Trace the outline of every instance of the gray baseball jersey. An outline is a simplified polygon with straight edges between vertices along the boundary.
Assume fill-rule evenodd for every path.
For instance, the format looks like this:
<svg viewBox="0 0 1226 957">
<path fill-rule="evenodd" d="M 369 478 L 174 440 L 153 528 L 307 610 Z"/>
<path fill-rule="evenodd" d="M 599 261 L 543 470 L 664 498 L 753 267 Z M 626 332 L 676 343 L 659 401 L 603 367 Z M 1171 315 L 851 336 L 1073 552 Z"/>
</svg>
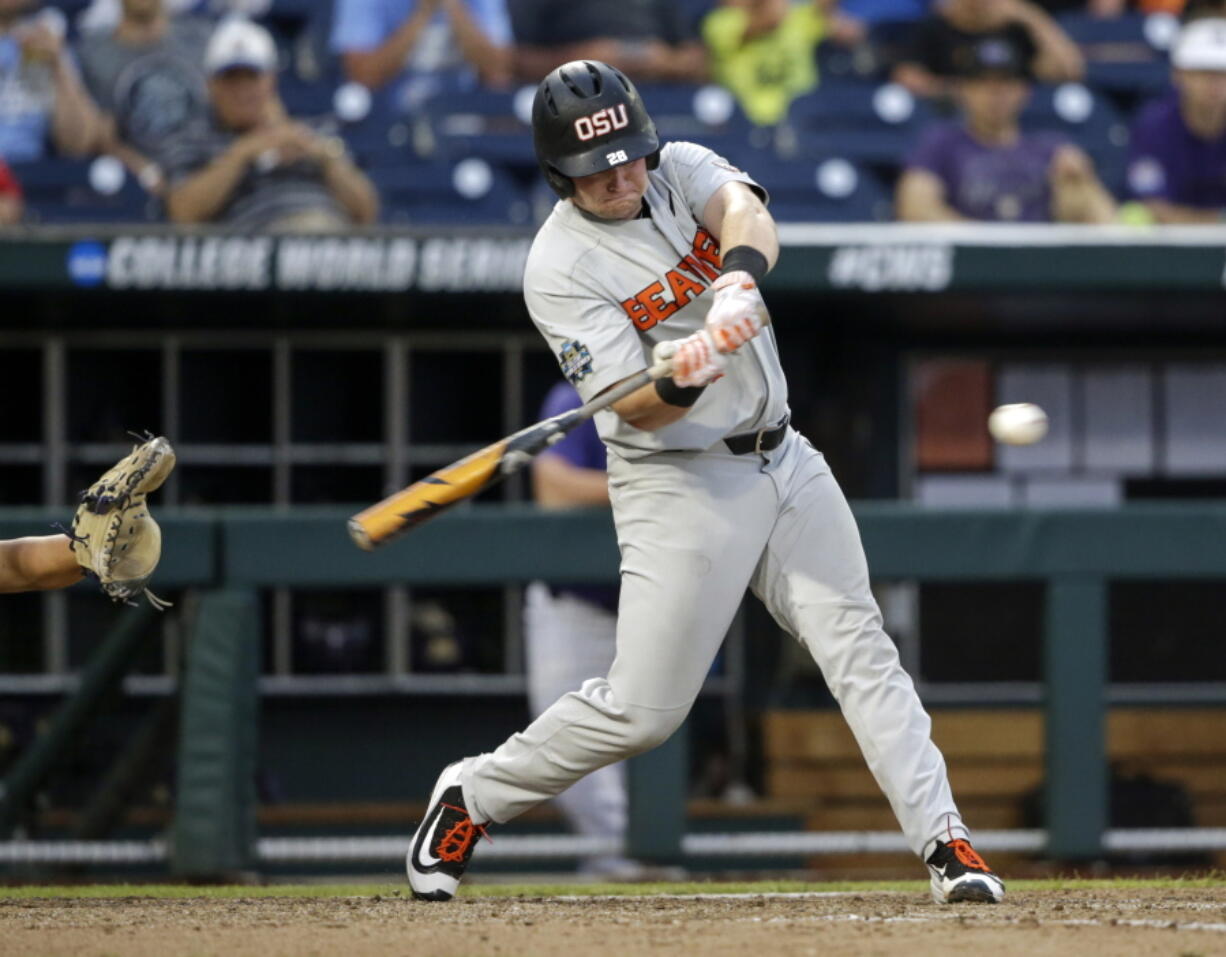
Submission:
<svg viewBox="0 0 1226 957">
<path fill-rule="evenodd" d="M 617 222 L 593 219 L 569 201 L 559 201 L 537 235 L 526 264 L 524 287 L 529 314 L 556 354 L 564 374 L 587 401 L 614 383 L 649 366 L 653 346 L 659 341 L 683 338 L 702 329 L 713 297 L 708 288 L 720 271 L 719 245 L 699 219 L 709 199 L 727 182 L 742 182 L 762 191 L 750 177 L 707 148 L 685 141 L 663 146 L 658 168 L 649 172 L 645 199 L 651 217 Z M 704 451 L 725 437 L 779 424 L 787 413 L 786 385 L 773 335 L 769 329 L 732 355 L 726 375 L 706 391 L 684 419 L 651 433 L 625 424 L 611 409 L 597 415 L 596 424 L 603 440 L 626 459 L 664 450 Z"/>
</svg>

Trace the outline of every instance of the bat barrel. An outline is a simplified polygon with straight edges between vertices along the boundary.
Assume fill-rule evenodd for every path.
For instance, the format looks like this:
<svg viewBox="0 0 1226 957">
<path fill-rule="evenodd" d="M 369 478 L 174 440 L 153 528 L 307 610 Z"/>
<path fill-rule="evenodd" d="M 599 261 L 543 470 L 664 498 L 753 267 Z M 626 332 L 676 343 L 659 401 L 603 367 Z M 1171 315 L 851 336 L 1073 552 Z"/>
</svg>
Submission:
<svg viewBox="0 0 1226 957">
<path fill-rule="evenodd" d="M 375 547 L 375 543 L 373 542 L 369 533 L 360 520 L 360 516 L 354 516 L 348 520 L 347 525 L 348 532 L 351 539 L 360 549 L 367 551 L 373 551 Z"/>
</svg>

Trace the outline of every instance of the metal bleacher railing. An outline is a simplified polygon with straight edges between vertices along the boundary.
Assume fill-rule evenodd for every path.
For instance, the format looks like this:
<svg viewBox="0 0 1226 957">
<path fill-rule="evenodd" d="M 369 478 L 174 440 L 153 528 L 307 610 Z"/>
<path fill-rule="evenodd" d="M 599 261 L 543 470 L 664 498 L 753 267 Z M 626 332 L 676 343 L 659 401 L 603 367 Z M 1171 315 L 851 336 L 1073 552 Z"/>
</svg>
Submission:
<svg viewBox="0 0 1226 957">
<path fill-rule="evenodd" d="M 158 577 L 163 586 L 203 589 L 191 640 L 184 692 L 177 817 L 169 842 L 84 843 L 26 842 L 0 843 L 0 861 L 173 860 L 179 873 L 207 873 L 280 862 L 386 860 L 403 852 L 403 837 L 258 839 L 254 829 L 253 750 L 257 683 L 258 588 L 525 581 L 538 576 L 564 582 L 612 579 L 617 573 L 617 552 L 608 515 L 600 512 L 541 513 L 527 506 L 477 506 L 427 525 L 408 540 L 372 555 L 356 551 L 344 537 L 345 512 L 333 508 L 284 513 L 253 509 L 171 514 L 164 521 L 168 551 Z M 1092 859 L 1106 850 L 1226 849 L 1226 833 L 1219 829 L 1108 830 L 1104 724 L 1107 705 L 1107 582 L 1126 578 L 1226 578 L 1226 505 L 1153 505 L 1089 511 L 932 511 L 901 504 L 862 504 L 855 509 L 875 577 L 884 580 L 966 581 L 1033 579 L 1045 581 L 1046 829 L 1038 831 L 983 832 L 976 837 L 983 849 L 1042 851 L 1058 859 Z M 630 852 L 646 859 L 683 860 L 687 857 L 903 850 L 901 834 L 822 832 L 762 835 L 685 833 L 684 736 L 647 756 L 632 780 Z M 583 838 L 501 838 L 493 855 L 515 859 L 577 856 L 599 849 Z M 0 821 L 10 826 L 31 792 L 40 760 L 37 754 L 12 769 L 0 795 Z"/>
</svg>

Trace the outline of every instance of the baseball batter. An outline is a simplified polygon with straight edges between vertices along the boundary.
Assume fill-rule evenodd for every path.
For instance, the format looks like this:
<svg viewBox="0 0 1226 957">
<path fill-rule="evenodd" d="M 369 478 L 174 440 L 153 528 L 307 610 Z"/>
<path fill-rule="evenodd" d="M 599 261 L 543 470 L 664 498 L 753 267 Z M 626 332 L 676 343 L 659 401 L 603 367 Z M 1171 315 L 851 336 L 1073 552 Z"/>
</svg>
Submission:
<svg viewBox="0 0 1226 957">
<path fill-rule="evenodd" d="M 974 850 L 952 797 L 942 756 L 931 740 L 929 720 L 881 622 L 858 533 L 846 501 L 822 455 L 788 424 L 786 385 L 758 283 L 778 257 L 778 241 L 763 190 L 745 173 L 698 144 L 678 142 L 661 147 L 654 125 L 631 82 L 604 63 L 575 60 L 544 78 L 533 103 L 534 142 L 544 174 L 561 199 L 538 233 L 526 266 L 524 289 L 529 313 L 585 401 L 658 360 L 671 358 L 673 374 L 633 393 L 596 418 L 608 452 L 609 490 L 622 556 L 616 656 L 607 676 L 594 676 L 493 752 L 463 759 L 443 770 L 406 858 L 414 896 L 429 900 L 451 899 L 485 825 L 509 820 L 602 766 L 650 749 L 667 739 L 686 717 L 747 587 L 815 658 L 915 854 L 927 863 L 936 901 L 1000 901 L 1005 887 Z"/>
</svg>

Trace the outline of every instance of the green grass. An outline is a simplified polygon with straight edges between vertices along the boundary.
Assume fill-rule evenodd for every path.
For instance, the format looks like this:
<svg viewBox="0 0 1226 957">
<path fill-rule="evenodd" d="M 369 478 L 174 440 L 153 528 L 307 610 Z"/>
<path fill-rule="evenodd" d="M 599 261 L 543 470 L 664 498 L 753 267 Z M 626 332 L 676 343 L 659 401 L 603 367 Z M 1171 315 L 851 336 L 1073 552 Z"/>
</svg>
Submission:
<svg viewBox="0 0 1226 957">
<path fill-rule="evenodd" d="M 667 894 L 725 894 L 889 891 L 926 894 L 927 881 L 830 882 L 766 881 L 733 883 L 700 882 L 625 884 L 476 884 L 464 887 L 460 896 L 474 898 L 511 898 L 569 896 L 649 896 Z M 405 884 L 329 884 L 252 886 L 244 885 L 105 885 L 0 887 L 0 900 L 31 899 L 105 899 L 128 898 L 196 899 L 377 897 L 388 898 L 409 898 Z M 1156 878 L 1019 880 L 1007 882 L 1010 892 L 1143 888 L 1188 889 L 1226 887 L 1226 872 L 1183 878 Z"/>
</svg>

